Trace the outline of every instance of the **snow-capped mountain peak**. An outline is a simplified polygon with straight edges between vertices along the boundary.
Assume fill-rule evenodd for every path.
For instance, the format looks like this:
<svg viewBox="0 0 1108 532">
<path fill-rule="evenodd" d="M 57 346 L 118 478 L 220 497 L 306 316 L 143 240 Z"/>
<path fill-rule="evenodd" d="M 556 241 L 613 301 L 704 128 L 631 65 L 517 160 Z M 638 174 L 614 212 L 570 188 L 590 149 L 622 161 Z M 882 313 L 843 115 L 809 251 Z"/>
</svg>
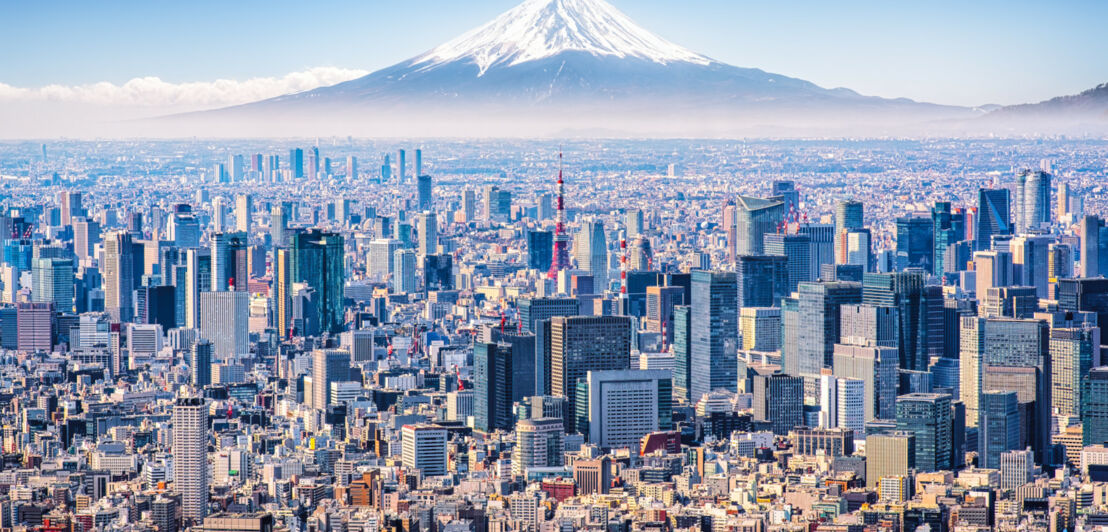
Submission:
<svg viewBox="0 0 1108 532">
<path fill-rule="evenodd" d="M 492 66 L 510 66 L 546 58 L 570 51 L 622 58 L 636 58 L 662 64 L 685 62 L 702 65 L 712 64 L 712 60 L 668 41 L 642 28 L 605 0 L 528 0 L 488 23 L 413 59 L 412 64 L 422 69 L 453 62 L 471 62 L 478 66 L 481 76 Z"/>
</svg>

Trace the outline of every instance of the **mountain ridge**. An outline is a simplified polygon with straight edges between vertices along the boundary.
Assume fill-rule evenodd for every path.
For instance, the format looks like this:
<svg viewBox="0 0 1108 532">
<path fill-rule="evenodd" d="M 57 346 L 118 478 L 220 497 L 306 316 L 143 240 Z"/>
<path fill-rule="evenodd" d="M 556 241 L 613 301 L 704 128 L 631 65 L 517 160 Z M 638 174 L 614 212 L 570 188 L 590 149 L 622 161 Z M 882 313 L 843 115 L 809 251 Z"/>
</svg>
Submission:
<svg viewBox="0 0 1108 532">
<path fill-rule="evenodd" d="M 565 130 L 624 130 L 630 135 L 750 135 L 762 130 L 803 131 L 806 127 L 845 134 L 893 134 L 907 124 L 975 117 L 980 113 L 967 108 L 861 95 L 847 88 L 823 88 L 811 82 L 755 68 L 733 66 L 686 49 L 643 29 L 605 0 L 527 0 L 488 23 L 417 56 L 351 81 L 243 105 L 178 117 L 178 122 L 220 121 L 225 128 L 241 128 L 244 123 L 266 121 L 277 127 L 312 127 L 369 135 L 442 133 L 463 136 L 530 136 Z"/>
</svg>

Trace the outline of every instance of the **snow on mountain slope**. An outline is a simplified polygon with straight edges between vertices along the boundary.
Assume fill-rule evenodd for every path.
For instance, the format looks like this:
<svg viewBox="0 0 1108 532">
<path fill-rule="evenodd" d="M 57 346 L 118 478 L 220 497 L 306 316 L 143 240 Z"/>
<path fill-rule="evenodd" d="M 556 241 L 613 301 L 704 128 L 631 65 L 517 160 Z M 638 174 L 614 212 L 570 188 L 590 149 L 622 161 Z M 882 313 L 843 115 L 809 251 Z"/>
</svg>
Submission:
<svg viewBox="0 0 1108 532">
<path fill-rule="evenodd" d="M 553 56 L 569 51 L 584 52 L 592 55 L 642 59 L 663 65 L 674 62 L 684 62 L 702 65 L 712 64 L 713 60 L 670 42 L 644 29 L 604 0 L 528 0 L 485 25 L 460 36 L 412 60 L 411 64 L 421 70 L 455 62 L 472 62 L 479 67 L 480 75 L 484 75 L 492 66 L 512 66 Z"/>
</svg>

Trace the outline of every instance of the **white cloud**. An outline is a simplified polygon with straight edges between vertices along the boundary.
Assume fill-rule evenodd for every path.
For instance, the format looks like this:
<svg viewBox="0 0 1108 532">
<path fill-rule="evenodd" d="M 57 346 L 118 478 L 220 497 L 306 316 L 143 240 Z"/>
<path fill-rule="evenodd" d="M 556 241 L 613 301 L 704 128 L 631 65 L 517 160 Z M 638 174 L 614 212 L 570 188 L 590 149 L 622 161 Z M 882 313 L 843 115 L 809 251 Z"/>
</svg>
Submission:
<svg viewBox="0 0 1108 532">
<path fill-rule="evenodd" d="M 212 108 L 246 103 L 334 84 L 367 75 L 368 71 L 333 67 L 316 67 L 304 71 L 290 73 L 280 77 L 260 77 L 243 80 L 222 79 L 206 82 L 169 83 L 157 77 L 134 78 L 121 85 L 105 82 L 80 85 L 50 85 L 38 88 L 22 88 L 0 83 L 0 105 L 25 102 L 90 104 L 99 106 L 189 109 Z"/>
</svg>

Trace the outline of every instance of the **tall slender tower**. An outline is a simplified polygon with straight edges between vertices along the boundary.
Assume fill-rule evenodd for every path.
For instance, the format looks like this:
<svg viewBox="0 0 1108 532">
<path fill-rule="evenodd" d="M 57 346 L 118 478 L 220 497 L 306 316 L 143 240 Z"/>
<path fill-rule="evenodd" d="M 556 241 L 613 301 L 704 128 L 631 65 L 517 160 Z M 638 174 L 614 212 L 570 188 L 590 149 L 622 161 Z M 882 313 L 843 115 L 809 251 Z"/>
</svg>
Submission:
<svg viewBox="0 0 1108 532">
<path fill-rule="evenodd" d="M 569 269 L 569 258 L 568 249 L 569 237 L 566 231 L 563 170 L 562 163 L 562 153 L 559 152 L 559 168 L 557 184 L 556 225 L 551 267 L 548 273 L 548 278 L 556 279 L 559 271 Z"/>
<path fill-rule="evenodd" d="M 173 426 L 174 490 L 182 494 L 182 517 L 185 522 L 194 525 L 200 523 L 207 514 L 209 478 L 207 461 L 208 407 L 203 397 L 178 398 L 172 414 Z"/>
</svg>

